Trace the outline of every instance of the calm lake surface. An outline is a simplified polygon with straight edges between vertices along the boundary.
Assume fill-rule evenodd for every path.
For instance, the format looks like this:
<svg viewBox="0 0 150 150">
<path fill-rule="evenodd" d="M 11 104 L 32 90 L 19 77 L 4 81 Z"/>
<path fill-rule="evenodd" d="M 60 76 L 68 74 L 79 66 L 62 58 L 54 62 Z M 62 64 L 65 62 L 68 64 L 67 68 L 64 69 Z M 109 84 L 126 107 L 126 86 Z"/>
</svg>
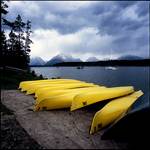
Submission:
<svg viewBox="0 0 150 150">
<path fill-rule="evenodd" d="M 135 88 L 135 90 L 141 90 L 145 93 L 144 94 L 133 106 L 133 108 L 140 109 L 143 107 L 144 107 L 149 105 L 149 101 L 150 95 L 149 96 L 150 88 L 150 77 L 149 79 L 150 73 L 150 67 L 85 67 L 82 69 L 77 69 L 77 67 L 31 67 L 31 70 L 34 70 L 38 75 L 42 74 L 43 76 L 48 78 L 57 77 L 66 78 L 83 80 L 83 81 L 95 83 L 100 85 L 104 85 L 109 87 L 118 86 L 134 86 Z"/>
</svg>

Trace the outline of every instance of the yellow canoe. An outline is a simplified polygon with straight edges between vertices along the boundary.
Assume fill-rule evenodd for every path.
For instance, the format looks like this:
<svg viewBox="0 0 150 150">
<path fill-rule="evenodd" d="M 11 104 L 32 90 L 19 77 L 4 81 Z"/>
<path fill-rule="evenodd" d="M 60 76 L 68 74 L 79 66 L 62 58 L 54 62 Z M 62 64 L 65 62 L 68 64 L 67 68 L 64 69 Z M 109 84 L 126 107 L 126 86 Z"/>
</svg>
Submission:
<svg viewBox="0 0 150 150">
<path fill-rule="evenodd" d="M 35 97 L 38 97 L 40 95 L 45 94 L 49 94 L 53 91 L 51 90 L 59 90 L 72 89 L 79 88 L 94 87 L 99 87 L 101 86 L 90 83 L 77 83 L 75 84 L 68 84 L 57 86 L 57 85 L 54 87 L 46 87 L 40 88 L 35 91 Z"/>
<path fill-rule="evenodd" d="M 97 88 L 96 88 L 92 90 L 92 88 L 88 90 L 80 90 L 80 93 L 79 91 L 75 91 L 61 95 L 45 98 L 45 99 L 40 101 L 39 99 L 36 104 L 35 110 L 42 110 L 44 109 L 49 110 L 54 109 L 67 108 L 71 106 L 73 101 L 75 101 L 76 97 L 78 97 L 78 95 L 84 95 L 88 94 L 88 95 L 96 92 L 97 93 L 101 93 L 101 95 L 107 95 L 107 97 L 103 98 L 103 100 L 112 98 L 113 97 L 117 97 L 121 95 L 122 96 L 128 94 L 126 93 L 131 93 L 131 87 L 120 87 L 116 89 L 117 88 L 104 88 L 106 87 L 100 88 L 101 87 Z M 111 95 L 110 92 L 111 91 L 113 90 L 114 94 L 114 96 Z M 119 89 L 121 88 L 122 90 Z"/>
<path fill-rule="evenodd" d="M 139 91 L 135 92 L 129 95 L 119 98 L 115 99 L 111 101 L 107 104 L 99 111 L 96 113 L 93 119 L 90 131 L 90 134 L 92 134 L 96 132 L 101 130 L 102 128 L 107 126 L 108 125 L 112 123 L 117 119 L 119 118 L 120 119 L 123 117 L 132 105 L 139 97 L 143 95 L 143 93 L 142 91 Z"/>
<path fill-rule="evenodd" d="M 24 88 L 24 86 L 26 86 L 26 85 L 31 85 L 31 84 L 45 83 L 45 82 L 60 82 L 60 81 L 78 81 L 79 82 L 78 80 L 74 80 L 74 79 L 46 79 L 46 80 L 22 81 L 22 82 L 20 82 L 20 84 L 19 84 L 19 89 L 21 89 Z M 80 81 L 80 82 L 82 82 Z"/>
<path fill-rule="evenodd" d="M 103 89 L 99 91 L 91 92 L 78 95 L 73 99 L 71 106 L 71 111 L 84 107 L 88 105 L 94 104 L 94 103 L 105 100 L 114 98 L 126 95 L 131 93 L 134 92 L 134 88 L 131 86 L 127 86 L 125 87 L 115 87 L 111 88 Z"/>
<path fill-rule="evenodd" d="M 57 109 L 66 108 L 70 107 L 71 103 L 71 99 L 72 100 L 74 96 L 71 92 L 71 94 L 65 94 L 61 96 L 56 96 L 46 99 L 43 100 L 39 103 L 35 105 L 34 110 L 35 111 L 44 110 L 48 110 Z"/>
<path fill-rule="evenodd" d="M 26 94 L 29 95 L 27 94 L 32 94 L 36 92 L 37 89 L 42 90 L 42 89 L 46 92 L 45 90 L 48 89 L 49 93 L 51 90 L 63 89 L 68 88 L 68 89 L 73 88 L 83 87 L 87 87 L 96 86 L 94 84 L 88 83 L 72 83 L 68 84 L 52 84 L 54 85 L 47 84 L 41 85 L 37 85 L 33 87 L 33 86 L 29 89 L 28 89 Z"/>
<path fill-rule="evenodd" d="M 66 108 L 70 107 L 73 99 L 77 94 L 81 93 L 85 93 L 89 92 L 93 90 L 96 90 L 96 88 L 93 89 L 91 88 L 84 90 L 84 87 L 82 90 L 80 87 L 80 90 L 78 90 L 67 93 L 61 95 L 48 97 L 42 100 L 38 100 L 35 105 L 35 109 L 34 109 L 35 111 L 42 110 L 48 110 L 57 109 Z M 106 87 L 103 87 L 99 88 L 101 87 L 97 88 L 99 91 L 104 88 Z"/>
<path fill-rule="evenodd" d="M 48 99 L 57 95 L 58 96 L 60 96 L 66 94 L 72 94 L 70 93 L 76 94 L 80 94 L 82 93 L 94 91 L 98 89 L 107 88 L 103 86 L 94 86 L 92 87 L 84 87 L 72 89 L 57 90 L 53 90 L 49 92 L 44 92 L 43 90 L 43 93 L 42 93 L 37 96 L 36 103 L 37 104 L 43 100 L 46 99 Z M 71 100 L 72 102 L 72 99 Z"/>
<path fill-rule="evenodd" d="M 47 85 L 48 84 L 54 86 L 52 85 L 59 84 L 63 84 L 76 83 L 86 83 L 81 81 L 75 81 L 67 80 L 65 81 L 48 81 L 42 82 L 38 82 L 27 84 L 22 87 L 21 91 L 27 91 L 29 89 L 33 89 L 31 88 L 37 86 L 42 85 Z"/>
</svg>

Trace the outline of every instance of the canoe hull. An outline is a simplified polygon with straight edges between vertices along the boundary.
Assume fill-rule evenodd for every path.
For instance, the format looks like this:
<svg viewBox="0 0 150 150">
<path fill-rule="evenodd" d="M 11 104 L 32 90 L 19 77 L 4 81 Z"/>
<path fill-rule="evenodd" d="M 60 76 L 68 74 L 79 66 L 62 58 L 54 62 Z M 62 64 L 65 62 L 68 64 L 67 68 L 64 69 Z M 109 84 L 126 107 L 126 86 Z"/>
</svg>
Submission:
<svg viewBox="0 0 150 150">
<path fill-rule="evenodd" d="M 124 117 L 126 113 L 132 105 L 139 97 L 143 95 L 143 93 L 142 91 L 138 91 L 136 92 L 135 92 L 131 94 L 130 95 L 115 99 L 111 101 L 107 104 L 99 111 L 96 113 L 93 119 L 90 131 L 90 134 L 92 134 L 98 131 L 100 131 L 100 130 L 108 125 L 109 125 L 115 121 L 117 121 Z"/>
</svg>

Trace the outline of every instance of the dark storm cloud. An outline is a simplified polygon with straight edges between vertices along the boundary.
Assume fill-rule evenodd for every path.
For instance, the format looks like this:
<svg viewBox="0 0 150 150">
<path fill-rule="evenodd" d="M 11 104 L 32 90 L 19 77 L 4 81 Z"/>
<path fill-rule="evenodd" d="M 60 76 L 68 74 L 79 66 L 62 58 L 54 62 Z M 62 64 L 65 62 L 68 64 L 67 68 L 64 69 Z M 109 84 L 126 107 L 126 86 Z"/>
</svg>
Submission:
<svg viewBox="0 0 150 150">
<path fill-rule="evenodd" d="M 121 15 L 125 9 L 134 5 L 138 5 L 137 6 L 136 12 L 139 17 L 148 15 L 148 6 L 147 2 L 129 2 L 124 1 L 126 2 L 100 2 L 94 3 L 85 7 L 80 7 L 76 9 L 64 9 L 65 5 L 60 6 L 59 2 L 34 2 L 35 4 L 39 9 L 36 11 L 33 10 L 33 12 L 30 10 L 34 15 L 29 16 L 28 11 L 28 10 L 24 11 L 21 7 L 15 9 L 15 7 L 11 13 L 11 18 L 15 16 L 14 14 L 18 12 L 22 14 L 22 16 L 26 19 L 30 17 L 30 19 L 33 23 L 33 28 L 38 28 L 55 29 L 64 34 L 67 33 L 75 32 L 79 30 L 84 27 L 94 26 L 99 28 L 100 32 L 108 34 L 119 34 L 118 31 L 135 29 L 141 27 L 141 21 L 135 20 L 130 20 L 129 18 L 123 19 L 122 20 Z M 144 26 L 146 22 L 142 22 Z M 30 6 L 30 2 L 28 2 L 29 4 Z M 67 3 L 66 6 L 67 8 Z M 113 31 L 112 29 L 113 26 Z"/>
<path fill-rule="evenodd" d="M 117 6 L 121 8 L 121 9 L 126 8 L 137 3 L 136 1 L 117 1 L 116 4 Z"/>
<path fill-rule="evenodd" d="M 137 13 L 140 8 L 141 12 L 143 10 L 145 11 L 145 16 L 143 18 L 135 19 L 137 18 L 133 19 L 130 18 L 130 14 L 128 14 L 129 16 L 125 18 L 121 15 L 130 7 L 132 10 L 133 5 L 140 5 L 141 2 L 139 2 L 139 4 L 134 2 L 131 2 L 131 6 L 130 4 L 129 6 L 130 2 L 118 2 L 116 3 L 120 5 L 115 5 L 115 8 L 113 3 L 112 6 L 111 13 L 105 14 L 99 17 L 98 28 L 99 26 L 100 32 L 99 32 L 100 34 L 104 33 L 113 35 L 120 34 L 126 34 L 124 33 L 131 31 L 129 30 L 134 30 L 134 31 L 143 26 L 147 26 L 148 28 L 148 16 L 146 16 L 146 14 L 148 15 L 148 8 L 147 3 L 142 3 L 141 7 L 136 9 L 136 11 Z M 126 9 L 121 9 L 124 8 Z"/>
<path fill-rule="evenodd" d="M 149 48 L 148 38 L 149 36 L 149 2 L 133 1 L 112 1 L 106 2 L 102 1 L 98 2 L 91 2 L 84 5 L 80 2 L 77 6 L 74 2 L 70 3 L 64 2 L 50 2 L 46 1 L 44 2 L 40 1 L 36 2 L 32 1 L 32 3 L 28 1 L 29 2 L 22 2 L 17 5 L 13 5 L 13 2 L 11 2 L 10 7 L 10 12 L 8 16 L 12 20 L 16 14 L 20 13 L 24 19 L 30 19 L 32 22 L 32 26 L 33 30 L 44 29 L 53 29 L 57 31 L 62 35 L 73 34 L 81 31 L 85 28 L 96 28 L 97 31 L 96 36 L 99 36 L 103 38 L 103 36 L 111 36 L 111 41 L 109 46 L 103 47 L 101 49 L 101 45 L 97 44 L 93 50 L 86 48 L 86 52 L 83 44 L 76 46 L 73 52 L 77 51 L 81 53 L 90 52 L 92 51 L 95 55 L 101 51 L 101 53 L 107 53 L 107 49 L 112 48 L 112 52 L 120 54 L 124 51 L 127 53 L 135 53 L 138 49 L 139 53 L 143 53 L 143 55 L 148 54 Z M 104 40 L 107 42 L 107 39 Z"/>
<path fill-rule="evenodd" d="M 139 17 L 148 15 L 149 11 L 149 3 L 147 2 L 148 3 L 144 2 L 141 2 L 137 3 L 137 10 L 136 11 L 139 16 Z"/>
</svg>

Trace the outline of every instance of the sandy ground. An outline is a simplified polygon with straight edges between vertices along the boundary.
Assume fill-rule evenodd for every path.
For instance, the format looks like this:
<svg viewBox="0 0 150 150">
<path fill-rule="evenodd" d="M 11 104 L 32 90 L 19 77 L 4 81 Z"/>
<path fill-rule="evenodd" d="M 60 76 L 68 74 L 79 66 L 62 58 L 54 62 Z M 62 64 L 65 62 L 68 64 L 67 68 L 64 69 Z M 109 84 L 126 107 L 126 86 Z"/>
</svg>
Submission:
<svg viewBox="0 0 150 150">
<path fill-rule="evenodd" d="M 27 132 L 29 136 L 37 142 L 37 145 L 34 143 L 37 147 L 41 148 L 52 149 L 108 149 L 124 149 L 128 148 L 126 143 L 122 143 L 116 142 L 112 140 L 101 140 L 101 136 L 103 132 L 103 131 L 96 134 L 92 135 L 89 134 L 89 130 L 92 119 L 95 113 L 94 111 L 89 111 L 85 109 L 72 112 L 69 111 L 69 109 L 58 110 L 48 111 L 32 112 L 32 108 L 34 104 L 34 99 L 32 95 L 28 96 L 18 90 L 5 90 L 1 91 L 1 100 L 4 105 L 9 109 L 12 110 L 15 118 L 19 123 L 23 129 Z M 1 125 L 2 129 L 4 125 L 3 126 Z M 39 143 L 40 146 L 38 146 Z M 16 134 L 18 133 L 13 133 Z"/>
</svg>

